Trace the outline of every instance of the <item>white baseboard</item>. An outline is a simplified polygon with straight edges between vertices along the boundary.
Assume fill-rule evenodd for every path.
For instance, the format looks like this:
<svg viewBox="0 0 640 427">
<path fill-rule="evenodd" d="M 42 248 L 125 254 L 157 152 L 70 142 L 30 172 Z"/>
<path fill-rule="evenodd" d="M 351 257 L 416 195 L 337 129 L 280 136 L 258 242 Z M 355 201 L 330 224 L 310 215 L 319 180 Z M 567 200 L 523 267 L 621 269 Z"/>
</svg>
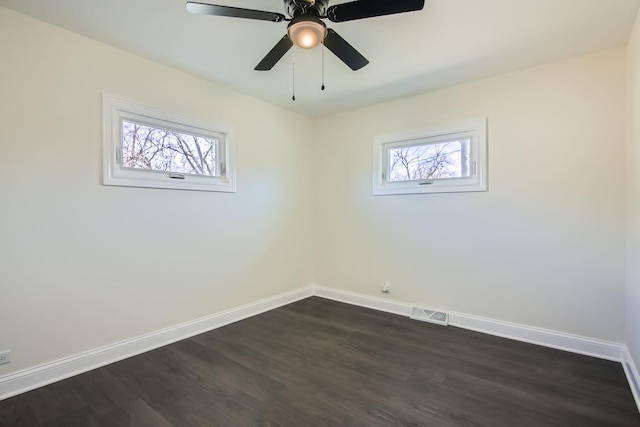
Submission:
<svg viewBox="0 0 640 427">
<path fill-rule="evenodd" d="M 626 345 L 624 347 L 624 359 L 622 363 L 629 384 L 637 406 L 640 411 L 640 374 L 636 365 Z"/>
<path fill-rule="evenodd" d="M 571 352 L 619 362 L 623 361 L 623 344 L 617 343 L 571 334 L 502 321 L 452 312 L 449 313 L 449 325 L 511 339 Z"/>
<path fill-rule="evenodd" d="M 201 318 L 103 347 L 0 377 L 0 400 L 67 378 L 103 366 L 107 365 L 192 336 L 218 328 L 299 300 L 307 298 L 313 295 L 313 287 L 309 286 Z"/>
<path fill-rule="evenodd" d="M 621 362 L 623 358 L 623 344 L 616 343 L 570 334 L 485 318 L 458 313 L 449 312 L 449 325 L 493 335 L 581 354 Z M 315 286 L 315 295 L 321 297 L 360 306 L 400 315 L 409 316 L 412 305 L 411 304 L 354 293 L 326 287 Z"/>
<path fill-rule="evenodd" d="M 314 295 L 320 297 L 363 307 L 400 315 L 409 317 L 411 310 L 411 305 L 387 299 L 378 298 L 362 294 L 345 291 L 333 288 L 318 286 L 314 286 Z"/>
</svg>

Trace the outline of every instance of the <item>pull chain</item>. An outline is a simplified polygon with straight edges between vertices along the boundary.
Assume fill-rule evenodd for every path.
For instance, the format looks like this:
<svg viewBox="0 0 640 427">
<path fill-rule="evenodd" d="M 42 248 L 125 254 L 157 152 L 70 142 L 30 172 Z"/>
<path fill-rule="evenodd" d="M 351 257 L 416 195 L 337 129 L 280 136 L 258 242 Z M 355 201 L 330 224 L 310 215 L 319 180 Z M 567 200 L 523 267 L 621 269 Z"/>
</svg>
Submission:
<svg viewBox="0 0 640 427">
<path fill-rule="evenodd" d="M 322 74 L 321 90 L 323 91 L 325 90 L 324 77 L 325 66 L 324 57 L 325 51 L 324 40 L 322 43 Z"/>
<path fill-rule="evenodd" d="M 292 52 L 292 59 L 293 57 L 292 64 L 292 101 L 294 101 L 296 100 L 295 95 L 295 47 Z"/>
</svg>

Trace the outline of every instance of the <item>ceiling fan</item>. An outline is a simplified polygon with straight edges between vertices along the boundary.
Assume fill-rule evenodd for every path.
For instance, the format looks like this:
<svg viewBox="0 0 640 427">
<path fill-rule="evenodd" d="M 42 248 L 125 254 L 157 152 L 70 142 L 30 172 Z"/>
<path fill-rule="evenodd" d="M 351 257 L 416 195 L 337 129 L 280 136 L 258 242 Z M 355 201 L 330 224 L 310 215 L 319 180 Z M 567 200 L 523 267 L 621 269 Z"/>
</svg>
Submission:
<svg viewBox="0 0 640 427">
<path fill-rule="evenodd" d="M 328 6 L 329 0 L 284 0 L 285 8 L 289 18 L 283 14 L 228 6 L 191 2 L 186 3 L 187 11 L 194 14 L 201 14 L 261 20 L 276 22 L 289 21 L 287 32 L 279 42 L 271 49 L 254 69 L 260 71 L 270 71 L 274 66 L 294 44 L 303 48 L 312 48 L 321 43 L 354 71 L 366 66 L 370 62 L 352 46 L 332 29 L 328 29 L 322 19 L 328 19 L 334 23 L 421 10 L 424 6 L 425 0 L 358 0 L 340 4 Z"/>
</svg>

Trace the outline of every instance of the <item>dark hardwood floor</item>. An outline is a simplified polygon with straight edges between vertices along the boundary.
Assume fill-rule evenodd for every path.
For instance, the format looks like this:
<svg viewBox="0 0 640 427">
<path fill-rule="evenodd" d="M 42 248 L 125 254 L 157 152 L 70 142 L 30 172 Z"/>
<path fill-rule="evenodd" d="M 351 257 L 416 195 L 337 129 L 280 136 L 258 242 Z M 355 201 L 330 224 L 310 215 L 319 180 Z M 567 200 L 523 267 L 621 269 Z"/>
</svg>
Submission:
<svg viewBox="0 0 640 427">
<path fill-rule="evenodd" d="M 0 402 L 0 426 L 157 426 L 235 426 L 351 426 L 355 427 L 396 426 L 640 426 L 640 417 L 620 364 L 449 327 L 438 326 L 314 297 Z"/>
</svg>

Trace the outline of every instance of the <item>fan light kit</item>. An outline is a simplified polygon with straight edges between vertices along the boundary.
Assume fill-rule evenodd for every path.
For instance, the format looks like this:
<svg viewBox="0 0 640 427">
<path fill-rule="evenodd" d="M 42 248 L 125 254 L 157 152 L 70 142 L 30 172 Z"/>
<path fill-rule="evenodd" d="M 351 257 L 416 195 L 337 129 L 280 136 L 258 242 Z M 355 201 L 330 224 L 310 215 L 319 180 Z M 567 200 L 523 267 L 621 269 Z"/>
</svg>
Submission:
<svg viewBox="0 0 640 427">
<path fill-rule="evenodd" d="M 326 26 L 323 22 L 316 18 L 316 20 L 306 19 L 296 22 L 291 22 L 288 27 L 288 36 L 294 44 L 300 47 L 308 49 L 316 46 L 325 39 L 327 32 Z"/>
<path fill-rule="evenodd" d="M 290 21 L 286 33 L 254 69 L 260 71 L 271 70 L 276 63 L 281 59 L 294 44 L 300 47 L 310 49 L 321 43 L 349 67 L 355 71 L 367 65 L 369 61 L 332 29 L 328 29 L 321 19 L 327 19 L 335 23 L 422 10 L 425 0 L 359 0 L 328 6 L 329 0 L 284 0 L 285 9 L 289 17 L 280 13 L 240 8 L 235 7 L 191 2 L 186 2 L 186 8 L 189 13 L 261 20 L 275 22 Z"/>
</svg>

